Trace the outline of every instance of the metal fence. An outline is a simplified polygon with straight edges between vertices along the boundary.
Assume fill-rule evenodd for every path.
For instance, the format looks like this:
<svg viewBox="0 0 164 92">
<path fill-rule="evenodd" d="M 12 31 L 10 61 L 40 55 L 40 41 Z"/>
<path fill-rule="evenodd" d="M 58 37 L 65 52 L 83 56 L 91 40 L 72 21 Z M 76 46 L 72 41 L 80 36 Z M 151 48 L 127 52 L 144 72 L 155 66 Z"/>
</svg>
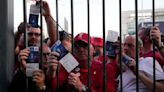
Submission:
<svg viewBox="0 0 164 92">
<path fill-rule="evenodd" d="M 105 14 L 105 0 L 102 0 L 102 22 L 103 28 L 102 26 L 103 40 L 103 54 L 104 58 L 103 67 L 103 92 L 106 92 L 106 62 L 105 52 L 106 48 L 105 43 L 105 34 L 106 34 L 105 30 L 106 26 L 105 21 L 106 21 Z M 138 0 L 135 0 L 134 6 L 135 8 L 135 23 L 136 39 L 136 48 L 138 48 L 138 17 Z M 74 1 L 72 0 L 70 0 L 71 18 L 71 30 L 72 38 L 73 39 L 74 35 L 74 10 Z M 88 23 L 88 29 L 87 27 L 88 33 L 88 40 L 90 40 L 90 9 L 90 5 L 93 3 L 90 3 L 90 0 L 87 0 L 87 19 L 86 19 Z M 136 76 L 136 92 L 139 92 L 139 75 L 138 68 L 139 70 L 138 61 L 139 63 L 138 56 L 138 49 L 136 49 L 136 65 L 137 63 L 136 71 L 137 69 Z M 121 37 L 122 31 L 122 2 L 124 1 L 120 0 L 119 1 L 119 23 L 120 31 L 119 29 L 120 34 L 120 38 L 122 38 L 122 35 Z M 153 69 L 153 92 L 155 92 L 156 83 L 155 82 L 155 51 L 155 47 L 153 44 L 154 53 L 153 57 L 154 62 Z M 88 59 L 88 77 L 88 88 L 89 88 L 88 92 L 91 92 L 90 87 L 91 83 L 89 82 L 91 81 L 90 78 L 91 77 L 90 70 L 90 58 L 89 56 Z M 152 13 L 153 27 L 155 23 L 155 2 L 156 1 L 152 0 Z M 26 11 L 26 0 L 23 0 L 24 16 L 24 22 L 27 23 Z M 59 10 L 58 9 L 58 0 L 56 0 L 56 24 L 58 25 L 58 14 Z M 123 78 L 122 77 L 122 73 L 120 73 L 121 78 L 120 76 L 121 84 L 120 82 L 121 90 L 122 88 L 122 82 Z M 41 35 L 42 33 L 42 17 L 40 18 L 41 30 Z M 25 35 L 25 37 L 24 37 L 26 41 L 25 43 L 27 47 L 27 41 L 26 37 L 28 35 Z M 88 55 L 90 56 L 90 50 L 88 45 Z M 120 60 L 120 71 L 122 68 L 122 64 Z M 121 57 L 121 45 L 120 47 L 120 59 Z M 120 40 L 120 44 L 122 44 L 122 39 Z M 41 44 L 43 44 L 42 41 L 44 39 L 41 39 Z M 74 40 L 71 41 L 73 42 L 71 43 L 74 44 Z M 40 9 L 40 12 L 42 12 L 42 9 Z M 71 47 L 74 48 L 74 45 Z M 40 0 L 41 2 L 42 4 L 42 0 Z M 90 41 L 88 41 L 89 43 L 90 45 Z M 58 31 L 58 26 L 57 28 Z M 26 32 L 25 34 L 27 34 Z M 42 50 L 41 51 L 42 53 Z M 73 53 L 73 50 L 72 51 Z M 121 91 L 122 92 L 122 90 Z"/>
<path fill-rule="evenodd" d="M 103 52 L 104 59 L 105 57 L 105 39 L 105 33 L 106 35 L 105 28 L 106 27 L 105 20 L 105 0 L 102 0 L 102 22 L 103 26 L 102 30 L 103 36 Z M 134 6 L 135 8 L 135 21 L 136 41 L 136 45 L 138 49 L 138 46 L 138 28 L 138 0 L 135 0 Z M 73 39 L 74 35 L 74 10 L 73 12 L 74 6 L 73 0 L 70 0 L 71 5 L 70 10 L 71 8 L 71 30 L 72 38 Z M 119 0 L 119 23 L 120 31 L 119 29 L 120 34 L 120 38 L 122 38 L 122 13 L 122 0 Z M 156 92 L 156 87 L 155 68 L 155 45 L 153 45 L 154 53 L 153 58 L 153 92 Z M 90 5 L 91 5 L 90 0 L 87 0 L 87 19 L 86 19 L 88 23 L 88 35 L 90 36 Z M 106 69 L 105 67 L 106 63 L 107 62 L 103 62 L 103 92 L 106 92 Z M 152 17 L 153 27 L 155 24 L 155 0 L 152 0 Z M 26 4 L 26 0 L 23 0 L 23 8 L 24 14 L 23 12 L 24 22 L 27 23 Z M 88 66 L 88 82 L 88 88 L 89 88 L 88 92 L 91 92 L 90 87 L 91 83 L 90 82 L 90 67 L 88 63 Z M 136 76 L 136 92 L 139 92 L 139 75 L 137 71 Z M 58 25 L 58 0 L 56 0 L 56 22 Z M 136 50 L 136 61 L 137 65 L 136 70 L 138 70 L 139 69 L 138 64 L 138 50 L 137 48 Z M 25 35 L 24 36 L 26 47 L 27 45 L 27 34 L 25 30 Z M 41 31 L 41 35 L 43 34 L 42 27 L 42 16 L 40 19 Z M 120 73 L 121 78 L 120 76 L 121 84 L 120 82 L 121 90 L 122 88 L 122 82 L 123 78 L 122 77 L 122 73 Z M 120 71 L 122 68 L 122 64 L 120 60 Z M 90 54 L 90 50 L 88 45 L 88 54 Z M 43 39 L 41 39 L 41 47 L 43 43 Z M 120 59 L 121 57 L 121 45 L 120 47 Z M 90 57 L 88 57 L 88 62 L 89 64 L 90 62 Z M 120 44 L 122 44 L 122 40 L 120 40 Z M 74 40 L 71 41 L 73 42 L 71 43 L 74 44 Z M 42 9 L 40 9 L 40 12 L 42 12 Z M 74 45 L 71 47 L 74 48 Z M 40 0 L 41 2 L 42 4 L 42 0 Z M 90 40 L 89 36 L 88 39 L 89 40 Z M 105 61 L 107 59 L 103 60 Z M 57 29 L 58 31 L 58 26 Z M 41 52 L 42 53 L 42 49 Z M 42 56 L 42 54 L 40 55 Z M 122 92 L 122 90 L 121 91 Z"/>
</svg>

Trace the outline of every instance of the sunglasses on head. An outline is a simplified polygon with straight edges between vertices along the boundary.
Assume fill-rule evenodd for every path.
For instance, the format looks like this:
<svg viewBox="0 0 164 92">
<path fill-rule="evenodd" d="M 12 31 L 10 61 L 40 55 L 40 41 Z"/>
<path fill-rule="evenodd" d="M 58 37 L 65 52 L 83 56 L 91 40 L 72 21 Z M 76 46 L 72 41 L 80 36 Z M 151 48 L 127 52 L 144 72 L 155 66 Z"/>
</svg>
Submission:
<svg viewBox="0 0 164 92">
<path fill-rule="evenodd" d="M 35 35 L 36 36 L 40 36 L 40 33 L 35 33 L 29 32 L 28 35 L 31 36 Z"/>
<path fill-rule="evenodd" d="M 78 41 L 76 42 L 75 43 L 75 48 L 80 48 L 80 47 L 84 48 L 88 47 L 88 44 L 82 41 Z"/>
</svg>

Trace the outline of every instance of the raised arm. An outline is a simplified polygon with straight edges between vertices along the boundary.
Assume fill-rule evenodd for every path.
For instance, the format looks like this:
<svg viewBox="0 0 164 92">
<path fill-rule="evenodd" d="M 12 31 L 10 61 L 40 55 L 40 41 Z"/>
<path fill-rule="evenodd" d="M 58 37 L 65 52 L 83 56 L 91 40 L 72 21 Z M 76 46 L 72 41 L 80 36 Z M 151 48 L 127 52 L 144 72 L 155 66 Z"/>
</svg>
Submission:
<svg viewBox="0 0 164 92">
<path fill-rule="evenodd" d="M 42 7 L 43 11 L 43 15 L 45 18 L 45 19 L 47 26 L 48 33 L 50 40 L 50 42 L 49 46 L 51 46 L 56 42 L 58 38 L 57 37 L 58 31 L 56 29 L 56 25 L 55 21 L 52 17 L 51 12 L 49 6 L 47 2 L 43 1 L 43 6 Z"/>
</svg>

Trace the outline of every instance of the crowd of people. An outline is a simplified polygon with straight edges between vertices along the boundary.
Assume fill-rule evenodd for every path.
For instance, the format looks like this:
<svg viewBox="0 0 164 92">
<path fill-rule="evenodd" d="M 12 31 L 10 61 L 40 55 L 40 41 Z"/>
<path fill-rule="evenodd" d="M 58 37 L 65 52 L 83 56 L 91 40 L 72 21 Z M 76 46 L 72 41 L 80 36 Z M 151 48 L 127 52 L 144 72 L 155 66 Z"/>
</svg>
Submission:
<svg viewBox="0 0 164 92">
<path fill-rule="evenodd" d="M 14 72 L 15 74 L 9 88 L 9 92 L 86 92 L 90 89 L 90 92 L 103 92 L 104 85 L 104 73 L 103 69 L 104 67 L 103 62 L 105 62 L 106 74 L 106 80 L 105 84 L 106 92 L 120 92 L 122 89 L 122 92 L 136 92 L 136 88 L 137 78 L 139 79 L 139 92 L 151 92 L 153 89 L 153 43 L 156 47 L 155 52 L 155 72 L 156 92 L 164 92 L 164 71 L 163 67 L 164 63 L 164 47 L 161 41 L 161 35 L 159 27 L 143 27 L 138 30 L 138 39 L 136 39 L 135 35 L 129 35 L 125 37 L 123 43 L 119 45 L 120 37 L 115 43 L 117 48 L 115 48 L 117 54 L 113 57 L 111 57 L 106 54 L 105 55 L 106 58 L 104 60 L 103 51 L 103 39 L 99 37 L 88 37 L 88 33 L 80 33 L 72 39 L 71 35 L 64 31 L 59 31 L 59 34 L 56 28 L 57 24 L 56 24 L 51 16 L 51 12 L 49 6 L 47 2 L 43 1 L 42 9 L 44 10 L 43 15 L 46 21 L 48 32 L 49 38 L 45 39 L 43 45 L 41 45 L 41 30 L 39 27 L 33 27 L 29 24 L 22 23 L 19 25 L 17 33 L 15 33 L 15 65 Z M 78 61 L 80 70 L 76 72 L 75 71 L 69 72 L 59 63 L 59 59 L 60 53 L 51 50 L 51 48 L 56 41 L 60 40 L 62 45 L 65 47 L 68 52 L 73 54 L 74 58 Z M 27 60 L 29 56 L 30 50 L 24 43 L 24 33 L 26 28 L 27 30 L 28 46 L 38 46 L 42 57 L 38 61 L 41 65 L 40 69 L 34 71 L 31 77 L 26 77 Z M 123 58 L 125 55 L 129 57 L 128 63 L 124 63 L 120 58 L 120 54 Z M 139 75 L 136 78 L 136 73 L 138 71 Z M 122 51 L 119 49 L 120 45 L 122 46 Z M 120 68 L 120 61 L 122 64 L 122 68 Z M 122 82 L 120 79 L 120 75 L 122 75 Z M 138 41 L 138 46 L 136 45 L 136 41 Z M 136 54 L 136 48 L 139 51 Z M 136 70 L 137 65 L 140 67 Z M 72 40 L 75 42 L 72 45 Z M 121 88 L 120 83 L 123 83 Z M 88 58 L 90 62 L 88 64 Z M 90 40 L 87 39 L 90 38 Z"/>
</svg>

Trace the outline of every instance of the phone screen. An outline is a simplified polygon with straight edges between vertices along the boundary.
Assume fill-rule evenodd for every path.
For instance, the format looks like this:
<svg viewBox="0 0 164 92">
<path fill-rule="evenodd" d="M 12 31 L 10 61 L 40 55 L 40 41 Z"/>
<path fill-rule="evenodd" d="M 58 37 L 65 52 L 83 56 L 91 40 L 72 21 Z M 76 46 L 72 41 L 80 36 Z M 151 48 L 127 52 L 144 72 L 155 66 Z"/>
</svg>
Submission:
<svg viewBox="0 0 164 92">
<path fill-rule="evenodd" d="M 55 52 L 59 53 L 59 55 L 58 60 L 59 60 L 65 56 L 67 53 L 68 55 L 68 50 L 66 50 L 66 49 L 60 41 L 57 41 L 51 48 L 52 53 L 53 52 Z"/>
<path fill-rule="evenodd" d="M 30 5 L 30 9 L 29 20 L 29 25 L 30 23 L 32 27 L 38 27 L 39 26 L 38 23 L 40 11 L 40 7 L 38 6 L 39 5 L 34 4 Z"/>
<path fill-rule="evenodd" d="M 30 46 L 32 47 L 29 47 L 30 51 L 27 61 L 27 63 L 38 63 L 39 61 L 39 47 L 34 46 Z"/>
<path fill-rule="evenodd" d="M 114 42 L 111 42 L 107 41 L 106 44 L 106 54 L 110 57 L 116 57 L 116 47 L 114 46 Z"/>
<path fill-rule="evenodd" d="M 32 27 L 38 27 L 39 26 L 38 23 L 39 15 L 30 14 L 29 19 L 29 25 L 30 23 Z"/>
<path fill-rule="evenodd" d="M 131 59 L 129 56 L 125 55 L 123 56 L 122 57 L 122 62 L 126 64 L 127 65 L 128 65 Z"/>
<path fill-rule="evenodd" d="M 33 72 L 34 72 L 34 71 L 39 69 L 39 47 L 33 46 L 31 46 L 29 47 L 30 51 L 28 58 L 26 61 L 27 62 L 26 65 L 26 76 L 31 77 Z"/>
</svg>

